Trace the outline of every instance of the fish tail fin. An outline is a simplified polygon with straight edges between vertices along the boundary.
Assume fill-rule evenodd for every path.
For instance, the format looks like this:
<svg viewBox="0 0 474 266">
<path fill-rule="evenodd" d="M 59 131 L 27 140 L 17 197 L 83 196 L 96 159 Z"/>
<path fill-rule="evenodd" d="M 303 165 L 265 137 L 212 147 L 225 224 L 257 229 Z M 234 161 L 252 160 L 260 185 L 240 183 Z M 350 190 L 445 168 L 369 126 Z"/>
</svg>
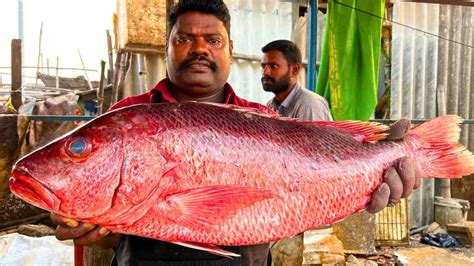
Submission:
<svg viewBox="0 0 474 266">
<path fill-rule="evenodd" d="M 435 118 L 413 128 L 410 132 L 407 138 L 415 159 L 424 177 L 449 178 L 457 178 L 474 173 L 474 155 L 462 145 L 458 143 L 461 129 L 459 128 L 462 121 L 460 117 L 452 115 L 448 115 Z"/>
</svg>

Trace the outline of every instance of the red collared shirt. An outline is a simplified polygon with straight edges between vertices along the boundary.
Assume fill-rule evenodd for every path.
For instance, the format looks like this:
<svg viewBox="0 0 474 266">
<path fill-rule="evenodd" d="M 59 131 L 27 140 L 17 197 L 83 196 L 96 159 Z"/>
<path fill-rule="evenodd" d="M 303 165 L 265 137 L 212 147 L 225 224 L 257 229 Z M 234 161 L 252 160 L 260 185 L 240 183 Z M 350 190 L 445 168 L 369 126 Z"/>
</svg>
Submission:
<svg viewBox="0 0 474 266">
<path fill-rule="evenodd" d="M 162 102 L 176 103 L 177 101 L 172 95 L 170 89 L 170 81 L 167 77 L 158 83 L 152 90 L 146 93 L 140 95 L 128 97 L 118 102 L 111 107 L 108 111 L 136 104 L 151 103 L 164 103 Z M 236 95 L 230 84 L 226 83 L 224 87 L 225 91 L 225 100 L 224 104 L 232 104 L 243 107 L 247 107 L 254 108 L 267 111 L 267 112 L 274 113 L 271 109 L 261 104 L 253 102 L 248 101 L 241 98 Z"/>
</svg>

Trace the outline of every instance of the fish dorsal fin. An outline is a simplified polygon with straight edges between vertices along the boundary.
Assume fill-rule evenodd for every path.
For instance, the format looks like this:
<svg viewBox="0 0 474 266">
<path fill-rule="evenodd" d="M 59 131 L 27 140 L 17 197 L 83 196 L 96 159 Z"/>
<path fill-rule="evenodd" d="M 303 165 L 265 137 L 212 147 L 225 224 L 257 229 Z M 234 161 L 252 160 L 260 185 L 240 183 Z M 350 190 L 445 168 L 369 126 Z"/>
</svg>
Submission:
<svg viewBox="0 0 474 266">
<path fill-rule="evenodd" d="M 265 189 L 256 188 L 237 185 L 222 185 L 218 186 L 209 186 L 178 193 L 169 196 L 158 206 L 161 212 L 166 213 L 168 219 L 185 226 L 208 225 L 215 224 L 216 221 L 234 214 L 239 210 L 247 207 L 260 201 L 271 198 L 274 196 L 269 190 Z"/>
<path fill-rule="evenodd" d="M 293 118 L 282 117 L 275 113 L 268 110 L 248 107 L 244 107 L 228 104 L 206 103 L 208 104 L 237 111 L 261 116 L 269 118 L 278 119 L 284 121 L 306 124 L 310 124 L 327 127 L 331 127 L 352 135 L 358 142 L 374 142 L 385 139 L 388 135 L 389 127 L 379 123 L 355 121 L 306 121 Z"/>
<path fill-rule="evenodd" d="M 389 126 L 384 125 L 379 123 L 370 122 L 352 121 L 298 121 L 301 123 L 319 125 L 317 126 L 331 127 L 352 135 L 357 141 L 362 142 L 375 142 L 380 140 L 384 140 L 388 135 Z"/>
<path fill-rule="evenodd" d="M 240 257 L 240 255 L 235 253 L 230 252 L 222 249 L 216 246 L 202 243 L 195 243 L 189 242 L 173 241 L 175 242 L 170 242 L 172 243 L 186 247 L 199 250 L 206 251 L 207 251 L 213 254 L 230 258 L 233 257 Z"/>
</svg>

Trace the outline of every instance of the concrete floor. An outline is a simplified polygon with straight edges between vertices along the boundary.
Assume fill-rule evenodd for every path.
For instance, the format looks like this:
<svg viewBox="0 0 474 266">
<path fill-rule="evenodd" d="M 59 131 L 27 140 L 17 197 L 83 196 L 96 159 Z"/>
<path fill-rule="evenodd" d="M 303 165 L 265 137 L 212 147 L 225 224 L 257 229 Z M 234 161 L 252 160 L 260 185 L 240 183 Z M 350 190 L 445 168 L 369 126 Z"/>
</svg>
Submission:
<svg viewBox="0 0 474 266">
<path fill-rule="evenodd" d="M 402 248 L 397 248 L 394 252 L 398 259 L 403 265 L 418 266 L 426 265 L 435 266 L 467 266 L 474 266 L 474 248 L 450 249 L 440 248 L 429 246 L 419 244 L 412 247 Z"/>
</svg>

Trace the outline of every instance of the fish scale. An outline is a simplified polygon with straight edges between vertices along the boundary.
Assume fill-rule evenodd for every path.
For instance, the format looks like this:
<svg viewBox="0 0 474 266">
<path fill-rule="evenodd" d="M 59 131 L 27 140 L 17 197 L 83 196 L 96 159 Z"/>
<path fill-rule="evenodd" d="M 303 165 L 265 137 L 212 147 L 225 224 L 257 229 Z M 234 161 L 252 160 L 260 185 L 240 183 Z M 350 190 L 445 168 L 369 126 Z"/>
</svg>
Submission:
<svg viewBox="0 0 474 266">
<path fill-rule="evenodd" d="M 451 116 L 439 118 L 413 129 L 404 141 L 377 141 L 384 138 L 387 127 L 378 124 L 358 122 L 311 122 L 282 119 L 250 109 L 195 103 L 138 105 L 117 110 L 103 115 L 18 161 L 13 170 L 9 188 L 19 197 L 36 206 L 61 215 L 96 224 L 115 232 L 137 235 L 177 243 L 194 243 L 224 245 L 248 245 L 264 243 L 296 235 L 307 229 L 330 224 L 364 209 L 370 200 L 371 193 L 381 184 L 384 171 L 404 156 L 412 156 L 425 174 L 440 171 L 440 177 L 451 178 L 474 172 L 474 161 L 471 153 L 457 146 L 459 118 Z M 79 151 L 78 159 L 70 159 L 66 144 L 79 138 L 91 143 L 91 151 Z M 430 129 L 442 127 L 439 134 Z M 447 165 L 448 170 L 441 170 Z"/>
</svg>

